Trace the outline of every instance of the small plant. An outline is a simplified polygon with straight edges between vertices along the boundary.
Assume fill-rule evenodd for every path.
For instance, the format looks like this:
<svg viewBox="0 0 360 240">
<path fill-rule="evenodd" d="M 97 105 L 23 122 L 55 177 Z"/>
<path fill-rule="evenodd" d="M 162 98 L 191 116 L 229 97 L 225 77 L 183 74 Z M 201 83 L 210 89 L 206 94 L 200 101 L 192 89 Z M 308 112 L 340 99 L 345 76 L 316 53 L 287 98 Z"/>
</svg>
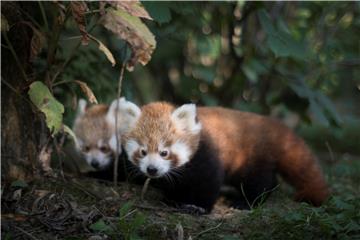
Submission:
<svg viewBox="0 0 360 240">
<path fill-rule="evenodd" d="M 120 208 L 119 213 L 119 218 L 117 224 L 114 224 L 103 219 L 101 219 L 88 227 L 95 232 L 104 233 L 115 238 L 116 239 L 120 234 L 124 240 L 130 240 L 141 239 L 138 233 L 141 227 L 145 222 L 146 218 L 145 215 L 140 212 L 139 213 L 137 209 L 133 209 L 133 202 L 127 202 Z"/>
</svg>

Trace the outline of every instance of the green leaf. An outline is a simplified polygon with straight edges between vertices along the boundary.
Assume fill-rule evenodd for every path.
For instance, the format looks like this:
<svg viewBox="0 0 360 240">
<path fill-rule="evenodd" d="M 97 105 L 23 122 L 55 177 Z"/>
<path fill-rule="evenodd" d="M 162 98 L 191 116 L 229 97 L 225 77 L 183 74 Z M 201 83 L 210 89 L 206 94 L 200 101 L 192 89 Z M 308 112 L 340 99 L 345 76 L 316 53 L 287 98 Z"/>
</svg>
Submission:
<svg viewBox="0 0 360 240">
<path fill-rule="evenodd" d="M 129 212 L 133 205 L 133 202 L 130 201 L 126 203 L 120 208 L 119 212 L 120 218 L 123 217 Z"/>
<path fill-rule="evenodd" d="M 268 35 L 272 35 L 276 34 L 276 31 L 268 14 L 264 9 L 260 9 L 262 10 L 259 10 L 258 14 L 260 22 L 260 23 L 262 27 Z"/>
<path fill-rule="evenodd" d="M 112 231 L 112 228 L 108 225 L 101 219 L 99 220 L 93 224 L 90 225 L 89 228 L 94 231 L 99 232 L 104 232 L 108 233 Z"/>
<path fill-rule="evenodd" d="M 310 103 L 310 110 L 313 114 L 315 118 L 316 119 L 322 124 L 326 126 L 329 126 L 329 122 L 325 115 L 324 114 L 322 109 L 314 98 L 311 98 L 309 99 Z"/>
<path fill-rule="evenodd" d="M 291 57 L 296 58 L 300 60 L 306 60 L 308 54 L 307 53 L 306 45 L 302 42 L 297 41 L 293 38 L 284 22 L 280 17 L 279 21 L 279 25 L 277 29 L 273 24 L 272 21 L 265 10 L 259 10 L 258 14 L 262 28 L 263 28 L 267 35 L 267 40 L 266 42 L 271 51 L 275 54 L 276 57 Z"/>
<path fill-rule="evenodd" d="M 161 23 L 160 24 L 169 22 L 171 19 L 171 13 L 169 8 L 169 4 L 165 2 L 145 1 L 143 1 L 142 4 L 153 19 L 159 23 Z"/>
<path fill-rule="evenodd" d="M 11 183 L 11 187 L 15 187 L 24 188 L 28 187 L 28 185 L 25 181 L 21 180 L 16 180 Z"/>
<path fill-rule="evenodd" d="M 193 72 L 193 76 L 198 79 L 201 79 L 207 82 L 207 83 L 211 83 L 213 82 L 216 75 L 215 68 L 211 68 L 200 66 L 196 66 L 198 67 L 194 67 Z"/>
<path fill-rule="evenodd" d="M 9 25 L 7 20 L 1 13 L 1 32 L 5 31 L 9 31 Z"/>
<path fill-rule="evenodd" d="M 335 121 L 337 124 L 341 124 L 342 122 L 342 120 L 340 116 L 336 110 L 334 105 L 333 104 L 330 99 L 321 92 L 318 91 L 317 94 L 317 98 L 319 102 L 323 107 L 324 108 L 329 112 L 331 116 Z"/>
<path fill-rule="evenodd" d="M 53 135 L 57 133 L 60 129 L 62 125 L 63 116 L 64 110 L 64 106 L 58 101 L 54 97 L 46 85 L 39 81 L 34 81 L 30 86 L 28 93 L 30 98 L 33 103 L 39 110 L 45 114 L 47 127 L 48 127 Z"/>
<path fill-rule="evenodd" d="M 139 227 L 140 229 L 140 226 L 144 224 L 146 218 L 145 218 L 144 214 L 140 213 L 137 213 L 135 217 L 132 221 L 131 226 L 134 231 L 136 231 Z"/>
</svg>

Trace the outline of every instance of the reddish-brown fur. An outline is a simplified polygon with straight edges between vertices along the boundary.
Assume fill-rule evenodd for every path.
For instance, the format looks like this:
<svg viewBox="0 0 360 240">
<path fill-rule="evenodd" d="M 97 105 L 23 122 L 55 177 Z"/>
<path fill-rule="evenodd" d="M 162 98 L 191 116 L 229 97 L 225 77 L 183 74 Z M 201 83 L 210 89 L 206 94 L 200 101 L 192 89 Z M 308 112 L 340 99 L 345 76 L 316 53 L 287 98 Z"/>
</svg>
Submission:
<svg viewBox="0 0 360 240">
<path fill-rule="evenodd" d="M 154 152 L 158 152 L 158 146 L 161 140 L 165 146 L 171 146 L 175 141 L 180 140 L 186 143 L 192 150 L 194 153 L 198 146 L 200 138 L 199 134 L 194 135 L 179 131 L 171 122 L 170 118 L 171 114 L 175 109 L 175 107 L 169 104 L 159 102 L 161 103 L 154 103 L 146 105 L 142 108 L 142 113 L 136 125 L 132 131 L 128 134 L 124 134 L 125 141 L 129 139 L 134 139 L 138 142 L 148 147 L 147 151 L 150 153 Z M 173 167 L 178 165 L 178 160 L 176 155 L 171 154 L 168 158 L 169 161 L 171 159 Z M 134 152 L 134 160 L 137 161 L 140 156 L 140 152 Z"/>
<path fill-rule="evenodd" d="M 210 136 L 217 147 L 225 170 L 228 175 L 235 177 L 243 172 L 246 168 L 254 168 L 259 166 L 265 169 L 274 169 L 279 172 L 288 181 L 297 189 L 296 198 L 298 200 L 308 201 L 317 206 L 328 198 L 329 191 L 320 168 L 314 156 L 306 145 L 303 140 L 298 137 L 288 128 L 276 120 L 251 113 L 243 112 L 217 107 L 198 107 L 198 116 L 203 126 L 203 128 Z M 263 162 L 254 163 L 259 160 Z"/>
<path fill-rule="evenodd" d="M 112 134 L 113 130 L 106 121 L 105 117 L 108 110 L 109 106 L 102 104 L 98 104 L 87 108 L 83 115 L 76 120 L 74 126 L 74 131 L 77 137 L 81 139 L 91 148 L 98 148 L 98 140 L 102 139 L 107 143 L 110 138 Z"/>
</svg>

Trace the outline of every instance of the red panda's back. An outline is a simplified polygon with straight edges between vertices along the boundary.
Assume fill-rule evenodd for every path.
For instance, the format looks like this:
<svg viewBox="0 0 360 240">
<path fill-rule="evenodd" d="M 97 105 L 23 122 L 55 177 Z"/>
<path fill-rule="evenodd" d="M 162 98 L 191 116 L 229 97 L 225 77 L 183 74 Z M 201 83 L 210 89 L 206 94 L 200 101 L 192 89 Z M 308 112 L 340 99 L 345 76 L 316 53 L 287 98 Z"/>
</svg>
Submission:
<svg viewBox="0 0 360 240">
<path fill-rule="evenodd" d="M 293 131 L 275 119 L 248 112 L 244 112 L 217 107 L 200 107 L 198 110 L 198 116 L 203 126 L 203 130 L 207 132 L 217 147 L 224 167 L 228 175 L 251 174 L 251 172 L 256 172 L 256 168 L 268 169 L 268 171 L 278 171 L 288 181 L 298 189 L 296 199 L 310 201 L 315 205 L 321 204 L 328 196 L 329 192 L 320 168 L 314 156 L 303 140 L 295 135 Z"/>
</svg>

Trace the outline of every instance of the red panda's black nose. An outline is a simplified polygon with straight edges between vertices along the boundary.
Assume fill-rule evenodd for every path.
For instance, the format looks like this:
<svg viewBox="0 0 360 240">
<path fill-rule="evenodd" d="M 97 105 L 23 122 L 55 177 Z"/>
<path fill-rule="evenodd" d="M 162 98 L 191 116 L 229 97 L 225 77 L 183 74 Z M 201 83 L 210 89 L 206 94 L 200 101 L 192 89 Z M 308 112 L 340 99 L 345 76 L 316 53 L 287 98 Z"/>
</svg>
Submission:
<svg viewBox="0 0 360 240">
<path fill-rule="evenodd" d="M 91 163 L 92 167 L 97 168 L 99 167 L 99 162 L 95 160 L 94 159 Z"/>
<path fill-rule="evenodd" d="M 157 167 L 156 169 L 155 167 L 150 165 L 150 166 L 147 167 L 147 173 L 151 176 L 156 176 L 158 169 L 157 171 Z"/>
</svg>

